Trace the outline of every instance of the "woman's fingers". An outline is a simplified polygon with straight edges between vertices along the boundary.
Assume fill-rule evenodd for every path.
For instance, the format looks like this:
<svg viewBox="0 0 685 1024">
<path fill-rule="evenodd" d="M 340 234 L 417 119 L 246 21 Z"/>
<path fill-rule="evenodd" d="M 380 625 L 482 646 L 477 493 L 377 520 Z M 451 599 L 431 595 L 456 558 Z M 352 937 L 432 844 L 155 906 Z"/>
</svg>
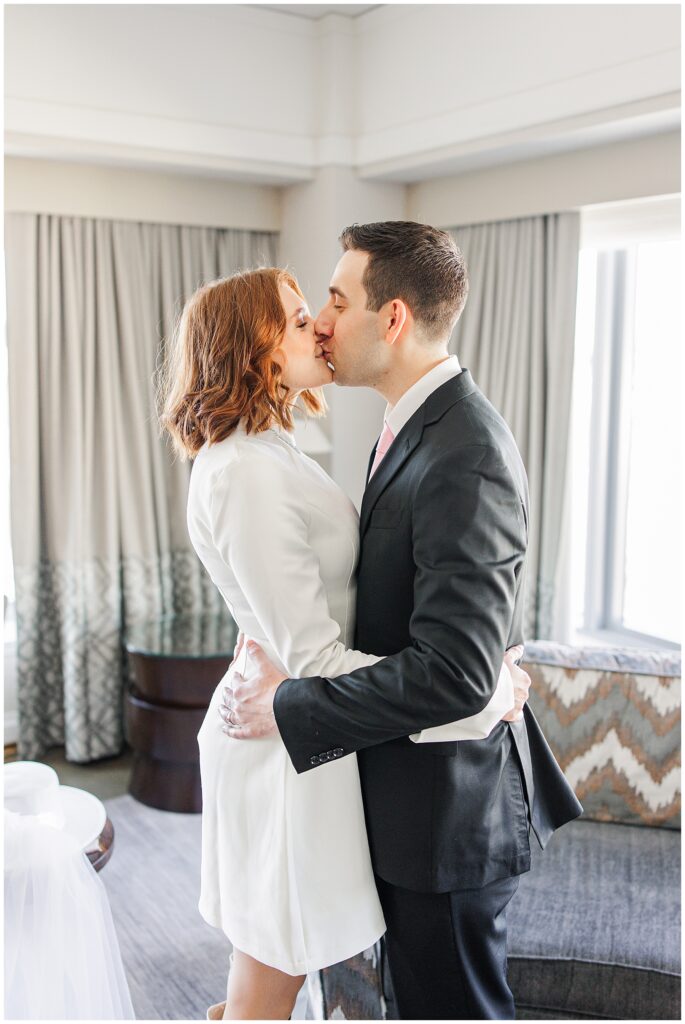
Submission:
<svg viewBox="0 0 685 1024">
<path fill-rule="evenodd" d="M 516 697 L 521 696 L 524 703 L 528 698 L 531 684 L 531 679 L 528 673 L 518 665 L 514 665 L 511 669 L 513 683 Z"/>
<path fill-rule="evenodd" d="M 523 656 L 524 649 L 524 645 L 517 645 L 510 648 L 505 652 L 504 657 L 505 662 L 510 666 L 517 661 Z"/>
<path fill-rule="evenodd" d="M 510 671 L 514 688 L 515 707 L 502 719 L 506 721 L 520 721 L 523 717 L 523 707 L 528 700 L 531 683 L 531 679 L 526 671 L 516 664 L 516 660 L 523 654 L 523 645 L 511 648 L 505 653 L 504 659 Z"/>
</svg>

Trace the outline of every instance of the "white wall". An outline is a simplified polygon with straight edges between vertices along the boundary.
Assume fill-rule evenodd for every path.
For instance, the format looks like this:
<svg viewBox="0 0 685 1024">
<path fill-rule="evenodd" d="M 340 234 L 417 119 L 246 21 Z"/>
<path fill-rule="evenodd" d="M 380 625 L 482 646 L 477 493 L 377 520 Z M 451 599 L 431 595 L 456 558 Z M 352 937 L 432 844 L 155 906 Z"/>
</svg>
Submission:
<svg viewBox="0 0 685 1024">
<path fill-rule="evenodd" d="M 310 179 L 322 165 L 352 166 L 364 177 L 409 181 L 548 152 L 570 143 L 576 145 L 678 127 L 680 113 L 680 11 L 677 5 L 387 4 L 355 19 L 333 14 L 317 22 L 252 5 L 202 4 L 6 5 L 5 12 L 7 146 L 12 155 L 127 161 L 130 165 L 185 168 L 276 183 Z"/>
<path fill-rule="evenodd" d="M 565 135 L 564 122 L 593 114 L 595 123 L 617 121 L 617 108 L 661 97 L 662 109 L 679 109 L 680 71 L 680 11 L 678 5 L 615 5 L 497 4 L 387 5 L 358 19 L 360 97 L 357 160 L 364 173 L 389 173 L 399 167 L 406 178 L 407 167 L 414 166 L 414 178 L 424 176 L 452 155 L 456 164 L 470 158 L 476 165 L 495 144 L 511 146 L 517 138 L 533 146 L 552 136 Z"/>
<path fill-rule="evenodd" d="M 280 226 L 280 190 L 274 187 L 248 184 L 153 171 L 8 157 L 5 161 L 5 212 L 39 212 L 59 215 L 270 231 L 278 231 Z"/>
<path fill-rule="evenodd" d="M 667 133 L 633 141 L 589 148 L 554 156 L 425 181 L 408 186 L 407 210 L 409 218 L 442 226 L 454 226 L 486 222 L 578 208 L 587 205 L 654 195 L 672 194 L 680 191 L 680 133 Z"/>
<path fill-rule="evenodd" d="M 405 218 L 406 191 L 403 186 L 384 183 L 370 183 L 359 180 L 348 167 L 327 167 L 320 170 L 313 182 L 291 186 L 283 191 L 280 261 L 289 265 L 295 272 L 314 314 L 327 299 L 330 276 L 341 254 L 338 238 L 342 229 L 350 223 Z M 330 473 L 359 508 L 361 502 L 369 453 L 382 428 L 383 400 L 368 388 L 340 388 L 331 384 L 325 390 L 331 411 L 324 425 L 332 445 Z"/>
<path fill-rule="evenodd" d="M 277 177 L 279 161 L 305 168 L 312 161 L 312 139 L 316 125 L 315 53 L 312 42 L 317 23 L 244 5 L 106 4 L 15 5 L 5 7 L 6 130 L 21 137 L 61 140 L 61 149 L 84 159 L 106 147 L 106 152 L 126 157 L 139 150 L 144 162 L 165 161 L 176 166 L 214 167 L 223 174 L 240 165 L 259 174 L 259 164 L 270 164 Z"/>
</svg>

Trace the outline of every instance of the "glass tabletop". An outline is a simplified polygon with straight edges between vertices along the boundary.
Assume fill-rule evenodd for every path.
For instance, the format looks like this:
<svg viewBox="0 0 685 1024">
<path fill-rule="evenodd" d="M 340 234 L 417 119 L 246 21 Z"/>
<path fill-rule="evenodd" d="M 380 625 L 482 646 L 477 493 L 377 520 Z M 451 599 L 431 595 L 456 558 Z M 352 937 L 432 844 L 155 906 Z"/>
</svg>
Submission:
<svg viewBox="0 0 685 1024">
<path fill-rule="evenodd" d="M 239 629 L 227 610 L 216 613 L 188 613 L 168 616 L 157 619 L 134 623 L 124 632 L 124 646 L 129 653 L 137 653 L 153 656 L 183 658 L 232 657 Z"/>
</svg>

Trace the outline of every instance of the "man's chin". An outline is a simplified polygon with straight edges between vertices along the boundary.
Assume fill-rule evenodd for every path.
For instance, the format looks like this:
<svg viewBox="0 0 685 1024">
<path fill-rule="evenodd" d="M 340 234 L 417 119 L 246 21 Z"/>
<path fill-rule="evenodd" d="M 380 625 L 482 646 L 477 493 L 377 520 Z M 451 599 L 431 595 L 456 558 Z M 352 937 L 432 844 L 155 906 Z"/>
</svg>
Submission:
<svg viewBox="0 0 685 1024">
<path fill-rule="evenodd" d="M 336 369 L 333 376 L 333 383 L 339 386 L 348 387 L 362 386 L 362 383 L 346 376 L 344 372 L 341 372 Z"/>
</svg>

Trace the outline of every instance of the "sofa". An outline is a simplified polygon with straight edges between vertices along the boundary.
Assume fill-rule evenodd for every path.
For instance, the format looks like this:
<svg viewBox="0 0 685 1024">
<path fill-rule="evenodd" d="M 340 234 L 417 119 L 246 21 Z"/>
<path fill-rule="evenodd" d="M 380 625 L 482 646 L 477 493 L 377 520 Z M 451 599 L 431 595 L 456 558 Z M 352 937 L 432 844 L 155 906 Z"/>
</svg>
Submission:
<svg viewBox="0 0 685 1024">
<path fill-rule="evenodd" d="M 526 645 L 523 665 L 532 677 L 530 704 L 560 764 L 585 808 L 582 817 L 558 830 L 543 853 L 532 839 L 532 870 L 521 877 L 520 888 L 509 909 L 508 977 L 517 1005 L 517 1019 L 680 1019 L 680 655 L 632 649 L 578 648 L 539 642 Z M 310 979 L 310 1016 L 326 1019 L 395 1019 L 391 981 L 381 944 Z"/>
</svg>

